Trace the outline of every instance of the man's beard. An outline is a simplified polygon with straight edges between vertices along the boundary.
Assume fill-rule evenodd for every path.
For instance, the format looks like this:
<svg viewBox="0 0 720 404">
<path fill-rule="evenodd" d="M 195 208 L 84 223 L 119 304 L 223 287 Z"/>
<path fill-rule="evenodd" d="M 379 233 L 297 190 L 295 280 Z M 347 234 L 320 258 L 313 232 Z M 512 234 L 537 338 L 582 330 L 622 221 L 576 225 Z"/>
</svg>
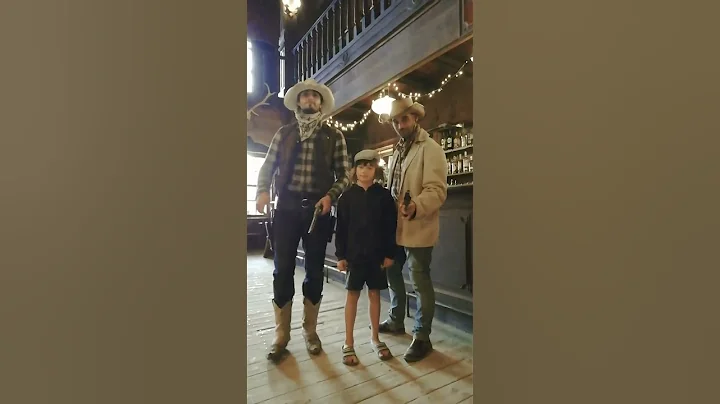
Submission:
<svg viewBox="0 0 720 404">
<path fill-rule="evenodd" d="M 414 133 L 417 128 L 417 124 L 412 127 L 404 129 L 398 129 L 397 131 L 398 135 L 404 138 L 406 138 Z"/>
<path fill-rule="evenodd" d="M 300 111 L 304 114 L 311 115 L 316 113 L 319 112 L 319 108 L 314 106 L 310 106 L 303 108 L 301 106 Z"/>
</svg>

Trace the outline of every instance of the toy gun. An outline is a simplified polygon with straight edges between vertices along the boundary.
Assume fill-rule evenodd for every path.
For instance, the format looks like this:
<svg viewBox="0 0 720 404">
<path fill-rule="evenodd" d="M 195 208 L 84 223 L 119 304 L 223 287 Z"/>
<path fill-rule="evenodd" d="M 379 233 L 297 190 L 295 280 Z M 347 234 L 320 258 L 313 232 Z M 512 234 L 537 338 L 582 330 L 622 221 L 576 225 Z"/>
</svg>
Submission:
<svg viewBox="0 0 720 404">
<path fill-rule="evenodd" d="M 318 217 L 321 215 L 322 211 L 322 206 L 317 206 L 314 211 L 313 217 L 310 226 L 308 230 L 308 234 L 312 233 L 316 225 Z"/>
</svg>

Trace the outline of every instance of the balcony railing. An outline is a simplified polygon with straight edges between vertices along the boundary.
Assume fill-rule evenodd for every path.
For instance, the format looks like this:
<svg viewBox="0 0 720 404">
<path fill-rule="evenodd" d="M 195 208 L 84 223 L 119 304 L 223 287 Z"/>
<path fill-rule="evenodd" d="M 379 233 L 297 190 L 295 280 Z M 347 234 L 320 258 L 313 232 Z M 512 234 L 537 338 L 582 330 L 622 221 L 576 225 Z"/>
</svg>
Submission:
<svg viewBox="0 0 720 404">
<path fill-rule="evenodd" d="M 313 77 L 327 65 L 341 56 L 348 46 L 352 44 L 389 12 L 392 6 L 402 1 L 400 0 L 335 0 L 328 7 L 305 35 L 298 43 L 293 50 L 295 62 L 295 75 L 297 82 Z"/>
</svg>

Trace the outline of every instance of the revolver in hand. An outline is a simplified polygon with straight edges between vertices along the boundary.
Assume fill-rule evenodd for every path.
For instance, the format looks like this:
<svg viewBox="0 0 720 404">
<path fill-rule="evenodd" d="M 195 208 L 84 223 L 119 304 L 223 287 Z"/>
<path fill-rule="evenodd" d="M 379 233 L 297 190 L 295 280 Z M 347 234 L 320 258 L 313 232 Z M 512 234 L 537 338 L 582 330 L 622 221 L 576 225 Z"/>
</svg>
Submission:
<svg viewBox="0 0 720 404">
<path fill-rule="evenodd" d="M 323 208 L 321 204 L 315 208 L 312 220 L 310 226 L 308 230 L 308 234 L 312 233 L 317 223 L 318 218 L 322 213 Z"/>
<path fill-rule="evenodd" d="M 403 199 L 403 204 L 406 209 L 409 205 L 411 201 L 410 191 L 407 191 L 406 192 Z"/>
</svg>

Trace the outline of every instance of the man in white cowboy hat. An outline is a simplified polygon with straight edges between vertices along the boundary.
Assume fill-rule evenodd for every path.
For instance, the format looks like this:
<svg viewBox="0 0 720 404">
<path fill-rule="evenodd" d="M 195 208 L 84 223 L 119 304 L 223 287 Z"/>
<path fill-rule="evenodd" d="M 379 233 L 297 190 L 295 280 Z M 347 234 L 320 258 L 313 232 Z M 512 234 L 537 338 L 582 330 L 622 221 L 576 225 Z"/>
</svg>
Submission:
<svg viewBox="0 0 720 404">
<path fill-rule="evenodd" d="M 317 320 L 323 288 L 323 273 L 326 248 L 332 234 L 333 223 L 329 213 L 331 207 L 349 184 L 349 164 L 346 143 L 343 134 L 325 123 L 325 118 L 334 108 L 334 98 L 329 88 L 311 79 L 299 83 L 289 89 L 284 98 L 284 105 L 295 113 L 296 121 L 280 128 L 271 141 L 267 155 L 259 174 L 256 201 L 256 209 L 263 213 L 271 200 L 269 192 L 271 184 L 278 197 L 273 223 L 274 229 L 274 241 L 273 304 L 275 316 L 275 338 L 267 356 L 269 360 L 276 361 L 284 356 L 290 337 L 292 302 L 295 293 L 294 280 L 297 248 L 301 239 L 305 253 L 305 278 L 302 286 L 304 311 L 303 316 L 303 333 L 308 351 L 312 354 L 319 354 L 322 348 L 316 329 Z M 323 209 L 310 233 L 309 229 L 316 206 Z"/>
<path fill-rule="evenodd" d="M 418 301 L 412 342 L 403 357 L 409 362 L 421 360 L 432 351 L 432 345 L 429 338 L 435 309 L 435 293 L 430 274 L 431 254 L 439 235 L 439 211 L 447 196 L 447 166 L 444 151 L 418 123 L 425 115 L 424 106 L 407 98 L 393 101 L 390 114 L 382 117 L 391 123 L 400 138 L 394 149 L 388 172 L 388 186 L 393 197 L 399 203 L 396 239 L 400 248 L 392 266 L 387 271 L 391 302 L 388 319 L 380 324 L 380 331 L 386 333 L 404 333 L 404 320 L 406 300 L 406 291 L 402 271 L 404 264 L 408 263 L 410 275 Z M 410 202 L 406 207 L 403 202 L 408 191 L 410 195 Z"/>
</svg>

